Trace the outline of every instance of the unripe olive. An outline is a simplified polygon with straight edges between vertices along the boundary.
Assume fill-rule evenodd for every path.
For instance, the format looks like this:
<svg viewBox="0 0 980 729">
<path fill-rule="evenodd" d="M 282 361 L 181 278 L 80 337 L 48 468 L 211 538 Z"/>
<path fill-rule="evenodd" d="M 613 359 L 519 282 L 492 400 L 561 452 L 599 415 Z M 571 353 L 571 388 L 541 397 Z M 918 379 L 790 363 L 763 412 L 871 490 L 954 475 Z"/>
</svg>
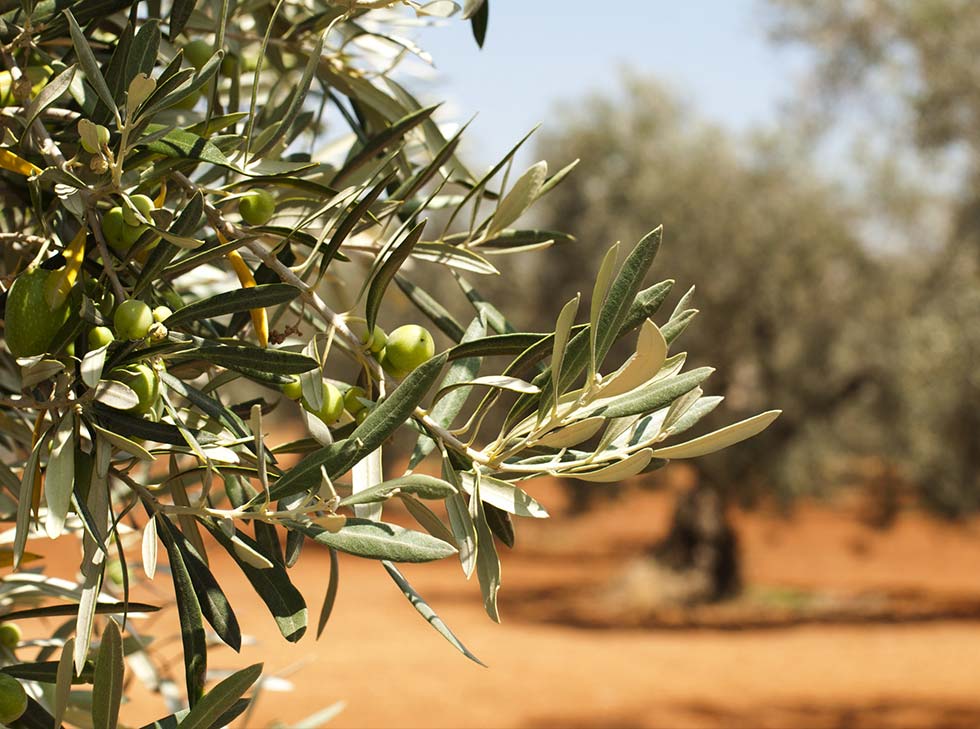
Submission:
<svg viewBox="0 0 980 729">
<path fill-rule="evenodd" d="M 344 399 L 342 393 L 332 384 L 324 380 L 323 383 L 323 391 L 322 404 L 320 410 L 314 410 L 305 398 L 302 399 L 303 408 L 319 417 L 326 425 L 334 424 L 342 415 L 344 408 Z"/>
<path fill-rule="evenodd" d="M 10 650 L 15 650 L 21 641 L 22 635 L 20 628 L 16 623 L 10 622 L 0 623 L 0 645 Z"/>
<path fill-rule="evenodd" d="M 195 39 L 187 44 L 183 49 L 183 55 L 185 60 L 199 72 L 202 68 L 213 55 L 213 44 L 203 39 Z"/>
<path fill-rule="evenodd" d="M 201 89 L 196 89 L 195 91 L 189 94 L 174 104 L 174 108 L 182 110 L 193 110 L 196 106 L 202 95 Z"/>
<path fill-rule="evenodd" d="M 124 582 L 125 571 L 122 564 L 119 560 L 115 559 L 107 563 L 105 570 L 105 577 L 112 583 L 117 586 L 122 586 Z"/>
<path fill-rule="evenodd" d="M 344 396 L 344 406 L 348 413 L 355 416 L 367 406 L 363 401 L 366 397 L 366 392 L 361 386 L 352 386 L 345 391 Z"/>
<path fill-rule="evenodd" d="M 378 354 L 385 347 L 387 336 L 384 330 L 379 326 L 375 325 L 373 329 L 370 333 L 365 332 L 361 339 L 362 344 L 374 354 Z"/>
<path fill-rule="evenodd" d="M 115 252 L 121 256 L 125 255 L 148 227 L 141 223 L 133 225 L 127 223 L 125 212 L 121 206 L 115 206 L 105 213 L 102 218 L 102 230 L 107 243 Z M 136 219 L 132 212 L 127 211 L 132 219 Z M 146 196 L 133 196 L 137 198 Z"/>
<path fill-rule="evenodd" d="M 12 723 L 21 717 L 27 709 L 28 698 L 25 690 L 18 680 L 6 673 L 0 673 L 0 724 L 7 725 Z"/>
<path fill-rule="evenodd" d="M 4 339 L 10 353 L 16 357 L 28 357 L 45 353 L 59 330 L 71 314 L 70 299 L 53 308 L 47 301 L 46 291 L 55 272 L 37 268 L 22 272 L 17 276 L 8 292 L 6 301 Z"/>
<path fill-rule="evenodd" d="M 110 132 L 104 125 L 96 125 L 96 130 L 98 145 L 96 148 L 92 148 L 90 144 L 88 144 L 84 136 L 82 138 L 82 147 L 91 154 L 97 154 L 101 152 L 101 148 L 108 145 L 110 138 Z"/>
<path fill-rule="evenodd" d="M 108 327 L 102 326 L 96 326 L 88 333 L 88 345 L 90 350 L 98 349 L 111 343 L 115 340 L 112 332 Z"/>
<path fill-rule="evenodd" d="M 366 407 L 359 411 L 358 411 L 354 417 L 356 424 L 359 425 L 363 423 L 370 413 L 372 408 Z"/>
<path fill-rule="evenodd" d="M 123 340 L 139 340 L 145 338 L 154 322 L 152 313 L 149 306 L 144 302 L 134 299 L 130 299 L 119 304 L 114 315 L 114 327 L 117 334 Z"/>
<path fill-rule="evenodd" d="M 260 189 L 253 189 L 244 194 L 239 201 L 239 212 L 243 220 L 250 225 L 263 225 L 269 221 L 275 212 L 275 199 L 268 191 Z"/>
<path fill-rule="evenodd" d="M 172 311 L 168 306 L 160 305 L 153 309 L 152 314 L 155 322 L 161 323 L 172 315 Z"/>
<path fill-rule="evenodd" d="M 151 213 L 155 208 L 154 200 L 145 194 L 136 194 L 129 197 L 130 201 L 137 210 L 148 220 L 152 220 Z M 144 225 L 143 221 L 139 219 L 134 211 L 128 207 L 123 207 L 122 210 L 125 223 L 131 226 L 137 226 Z"/>
<path fill-rule="evenodd" d="M 289 382 L 281 386 L 284 396 L 292 400 L 300 400 L 302 396 L 302 388 L 300 380 L 298 378 L 294 378 Z"/>
<path fill-rule="evenodd" d="M 159 378 L 156 372 L 149 366 L 141 363 L 114 370 L 110 373 L 111 377 L 127 385 L 137 395 L 139 402 L 129 410 L 141 414 L 149 412 L 159 400 Z"/>
<path fill-rule="evenodd" d="M 383 348 L 377 356 L 378 361 L 386 373 L 397 379 L 402 379 L 410 372 L 407 370 L 403 370 L 395 366 L 390 360 L 387 355 L 387 349 Z"/>
<path fill-rule="evenodd" d="M 410 372 L 431 358 L 435 352 L 435 346 L 431 335 L 425 328 L 418 325 L 410 324 L 399 327 L 391 332 L 385 344 L 384 357 L 387 361 L 390 368 L 396 371 L 406 373 Z"/>
</svg>

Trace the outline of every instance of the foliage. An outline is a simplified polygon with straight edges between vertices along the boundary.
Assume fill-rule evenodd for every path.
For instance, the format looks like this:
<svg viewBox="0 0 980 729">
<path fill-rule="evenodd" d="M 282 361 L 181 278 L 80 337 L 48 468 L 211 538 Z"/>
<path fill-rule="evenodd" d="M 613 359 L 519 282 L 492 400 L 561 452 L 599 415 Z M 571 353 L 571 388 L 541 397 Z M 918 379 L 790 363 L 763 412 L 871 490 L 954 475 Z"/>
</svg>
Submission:
<svg viewBox="0 0 980 729">
<path fill-rule="evenodd" d="M 511 178 L 512 151 L 486 175 L 474 175 L 456 154 L 460 133 L 447 136 L 426 107 L 394 80 L 401 62 L 422 52 L 396 32 L 411 17 L 393 1 L 295 4 L 151 3 L 148 14 L 129 0 L 6 7 L 0 18 L 0 56 L 12 83 L 0 153 L 6 337 L 20 332 L 40 353 L 0 357 L 3 511 L 14 522 L 1 552 L 16 570 L 0 583 L 5 609 L 27 602 L 44 604 L 19 617 L 67 617 L 34 660 L 7 667 L 27 684 L 32 699 L 20 724 L 115 725 L 128 664 L 159 691 L 171 678 L 146 659 L 150 641 L 137 630 L 139 615 L 157 608 L 129 600 L 133 545 L 147 579 L 159 581 L 157 559 L 165 554 L 181 629 L 187 710 L 176 704 L 158 726 L 219 726 L 240 714 L 261 667 L 245 668 L 207 690 L 209 633 L 239 651 L 243 630 L 209 563 L 209 551 L 222 550 L 237 564 L 287 641 L 300 641 L 309 624 L 307 600 L 292 584 L 290 570 L 311 541 L 331 551 L 333 568 L 317 629 L 322 632 L 338 588 L 336 552 L 379 561 L 420 614 L 466 656 L 473 657 L 403 577 L 395 564 L 459 556 L 465 575 L 477 574 L 487 613 L 496 620 L 500 569 L 494 538 L 513 543 L 512 516 L 546 517 L 523 483 L 542 473 L 606 483 L 659 467 L 668 459 L 698 456 L 752 436 L 776 418 L 775 410 L 684 443 L 661 443 L 691 427 L 716 403 L 699 390 L 711 369 L 684 370 L 685 356 L 668 351 L 684 317 L 658 327 L 651 321 L 666 287 L 643 285 L 661 244 L 660 228 L 643 236 L 618 267 L 615 246 L 600 265 L 588 311 L 579 317 L 577 297 L 564 306 L 551 331 L 519 331 L 459 275 L 475 315 L 464 327 L 409 277 L 409 262 L 473 276 L 495 275 L 494 257 L 544 247 L 534 232 L 515 227 L 535 200 L 558 189 L 569 168 L 550 175 L 543 161 Z M 397 371 L 385 372 L 374 325 L 387 315 L 393 280 L 444 334 L 433 353 L 398 340 Z M 77 583 L 46 577 L 30 562 L 30 539 L 80 536 L 83 551 Z M 385 474 L 382 446 L 397 430 L 417 438 L 411 469 L 432 453 L 442 475 Z M 267 415 L 285 390 L 303 402 L 308 438 L 272 443 Z M 384 503 L 401 499 L 420 528 L 407 528 L 382 521 Z M 49 272 L 26 307 L 14 288 L 37 270 Z M 486 32 L 486 3 L 466 6 L 478 39 Z M 619 369 L 606 360 L 618 340 L 634 352 Z M 408 4 L 419 15 L 454 9 L 453 3 Z M 501 412 L 499 431 L 480 428 L 490 412 Z M 426 221 L 438 210 L 447 217 L 441 233 Z M 338 406 L 350 380 L 363 389 Z M 55 332 L 33 326 L 64 315 Z M 35 90 L 26 80 L 39 68 L 45 82 Z M 121 600 L 105 594 L 116 581 Z"/>
<path fill-rule="evenodd" d="M 572 177 L 543 202 L 541 225 L 545 228 L 561 225 L 576 237 L 578 255 L 537 267 L 526 276 L 545 280 L 532 290 L 547 292 L 564 280 L 569 286 L 582 285 L 587 275 L 577 263 L 612 228 L 629 237 L 641 228 L 643 216 L 656 215 L 675 245 L 665 247 L 661 259 L 684 293 L 670 318 L 663 331 L 682 339 L 694 354 L 694 364 L 709 363 L 720 368 L 704 391 L 726 398 L 729 408 L 749 414 L 763 402 L 780 401 L 786 412 L 765 437 L 698 462 L 698 468 L 715 486 L 747 497 L 774 489 L 785 497 L 816 490 L 839 473 L 846 454 L 886 451 L 891 448 L 881 420 L 886 394 L 879 377 L 893 354 L 896 332 L 887 308 L 905 289 L 887 267 L 866 252 L 854 229 L 856 216 L 843 192 L 814 174 L 815 164 L 793 138 L 773 135 L 739 138 L 701 119 L 657 83 L 629 75 L 618 88 L 557 110 L 565 126 L 547 131 L 538 151 L 547 156 L 578 158 L 590 174 Z M 548 308 L 547 294 L 541 294 L 532 307 Z M 695 326 L 684 328 L 696 316 Z"/>
<path fill-rule="evenodd" d="M 846 124 L 870 141 L 853 175 L 869 189 L 860 203 L 888 225 L 874 227 L 867 238 L 875 244 L 885 229 L 892 249 L 900 251 L 903 274 L 893 279 L 881 302 L 865 304 L 877 310 L 870 330 L 889 333 L 888 357 L 877 375 L 887 395 L 876 419 L 889 436 L 882 449 L 920 488 L 926 503 L 952 516 L 980 508 L 980 453 L 974 444 L 980 398 L 975 364 L 979 343 L 974 328 L 964 325 L 980 316 L 978 256 L 980 249 L 980 98 L 976 59 L 980 46 L 980 11 L 969 0 L 952 0 L 808 3 L 797 0 L 770 0 L 770 25 L 776 40 L 806 45 L 814 60 L 813 85 L 830 110 L 846 110 Z M 867 124 L 855 125 L 855 108 L 872 112 Z"/>
</svg>

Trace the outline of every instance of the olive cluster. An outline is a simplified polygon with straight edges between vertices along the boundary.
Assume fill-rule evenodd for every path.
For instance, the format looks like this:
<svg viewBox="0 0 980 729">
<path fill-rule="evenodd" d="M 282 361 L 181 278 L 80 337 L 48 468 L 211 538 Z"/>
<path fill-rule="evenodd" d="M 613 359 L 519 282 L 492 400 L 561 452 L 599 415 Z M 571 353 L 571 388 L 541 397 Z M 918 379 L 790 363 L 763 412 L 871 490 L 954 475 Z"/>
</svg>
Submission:
<svg viewBox="0 0 980 729">
<path fill-rule="evenodd" d="M 435 351 L 434 341 L 429 331 L 418 325 L 410 324 L 398 327 L 388 336 L 381 327 L 376 326 L 362 338 L 365 351 L 375 357 L 386 373 L 400 380 L 433 356 Z M 318 409 L 304 396 L 300 379 L 295 379 L 282 387 L 283 394 L 288 398 L 299 401 L 306 410 L 316 416 L 327 425 L 333 425 L 340 421 L 345 411 L 359 424 L 365 419 L 374 403 L 369 399 L 367 391 L 359 385 L 338 386 L 326 379 L 322 379 L 322 404 Z"/>
</svg>

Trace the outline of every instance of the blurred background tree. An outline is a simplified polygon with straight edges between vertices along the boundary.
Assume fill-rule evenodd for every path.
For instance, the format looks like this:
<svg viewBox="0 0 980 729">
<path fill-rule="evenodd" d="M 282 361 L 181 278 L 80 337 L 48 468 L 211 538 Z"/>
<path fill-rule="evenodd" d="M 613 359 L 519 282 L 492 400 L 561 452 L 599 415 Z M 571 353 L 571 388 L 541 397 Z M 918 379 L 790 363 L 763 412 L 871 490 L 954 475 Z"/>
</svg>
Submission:
<svg viewBox="0 0 980 729">
<path fill-rule="evenodd" d="M 774 490 L 784 503 L 846 483 L 866 487 L 875 523 L 888 524 L 900 501 L 898 492 L 907 482 L 925 505 L 948 517 L 968 513 L 980 506 L 980 375 L 976 368 L 980 337 L 964 323 L 980 318 L 977 261 L 980 244 L 980 85 L 974 61 L 980 50 L 980 19 L 964 1 L 807 4 L 797 0 L 776 0 L 769 17 L 776 40 L 808 43 L 815 58 L 813 103 L 801 104 L 781 129 L 740 135 L 703 120 L 658 81 L 627 74 L 618 89 L 564 104 L 534 154 L 562 165 L 578 158 L 591 175 L 571 177 L 542 208 L 540 228 L 567 230 L 578 239 L 542 265 L 513 272 L 524 277 L 527 309 L 551 321 L 565 293 L 591 289 L 582 262 L 592 248 L 609 244 L 611 236 L 635 237 L 651 218 L 664 223 L 666 242 L 657 265 L 676 278 L 675 302 L 707 266 L 712 275 L 688 304 L 707 311 L 672 349 L 697 351 L 698 361 L 720 365 L 705 391 L 726 396 L 728 408 L 745 413 L 779 402 L 785 413 L 765 437 L 697 463 L 700 486 L 747 503 Z M 695 501 L 715 513 L 706 521 L 718 524 L 723 501 L 689 494 L 679 503 L 670 537 L 656 552 L 671 565 L 692 566 L 694 550 L 681 546 L 697 528 Z M 581 509 L 600 491 L 591 484 L 572 484 L 574 503 Z M 842 112 L 844 99 L 860 90 L 866 116 Z M 827 155 L 841 157 L 837 181 L 827 175 Z M 914 141 L 914 155 L 894 152 L 902 139 Z M 844 126 L 854 143 L 844 151 L 838 133 Z M 719 577 L 714 596 L 731 592 Z"/>
</svg>

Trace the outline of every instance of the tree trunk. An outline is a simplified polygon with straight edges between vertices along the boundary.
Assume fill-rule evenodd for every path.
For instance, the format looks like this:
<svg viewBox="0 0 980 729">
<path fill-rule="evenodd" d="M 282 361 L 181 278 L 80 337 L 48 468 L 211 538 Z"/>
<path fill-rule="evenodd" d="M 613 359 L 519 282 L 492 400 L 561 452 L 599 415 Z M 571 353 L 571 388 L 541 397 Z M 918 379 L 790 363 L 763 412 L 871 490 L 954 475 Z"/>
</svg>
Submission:
<svg viewBox="0 0 980 729">
<path fill-rule="evenodd" d="M 651 558 L 663 569 L 658 571 L 665 583 L 661 593 L 675 603 L 692 604 L 717 601 L 735 596 L 741 590 L 741 573 L 737 537 L 726 513 L 724 500 L 717 490 L 703 483 L 678 496 L 668 536 L 651 549 Z"/>
</svg>

